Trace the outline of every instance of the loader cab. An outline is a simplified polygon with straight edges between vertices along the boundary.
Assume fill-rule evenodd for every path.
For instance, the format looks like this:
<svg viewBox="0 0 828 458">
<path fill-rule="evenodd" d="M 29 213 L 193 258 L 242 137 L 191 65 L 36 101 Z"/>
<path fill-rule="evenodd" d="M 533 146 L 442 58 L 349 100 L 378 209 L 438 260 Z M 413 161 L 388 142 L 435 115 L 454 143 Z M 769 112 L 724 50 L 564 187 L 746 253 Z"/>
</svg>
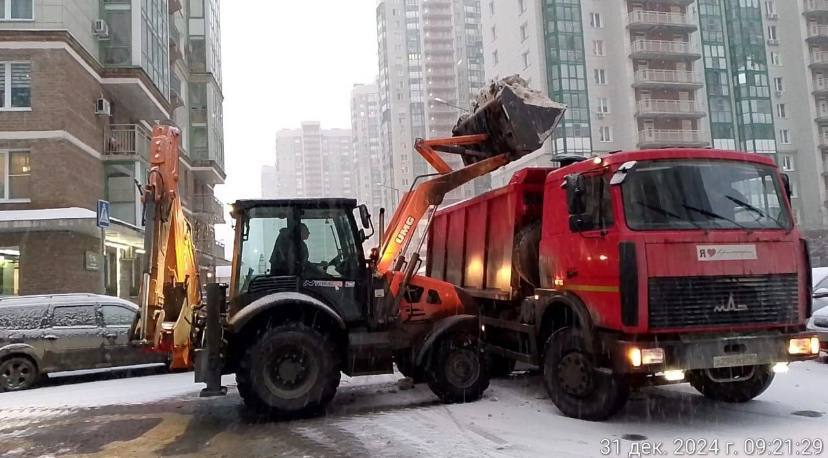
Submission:
<svg viewBox="0 0 828 458">
<path fill-rule="evenodd" d="M 347 322 L 363 319 L 366 306 L 366 283 L 371 278 L 361 245 L 366 235 L 358 226 L 359 217 L 363 212 L 353 199 L 328 199 L 248 200 L 235 202 L 233 213 L 236 239 L 230 290 L 230 313 L 234 313 L 260 298 L 279 292 L 299 292 L 315 298 L 330 306 Z"/>
</svg>

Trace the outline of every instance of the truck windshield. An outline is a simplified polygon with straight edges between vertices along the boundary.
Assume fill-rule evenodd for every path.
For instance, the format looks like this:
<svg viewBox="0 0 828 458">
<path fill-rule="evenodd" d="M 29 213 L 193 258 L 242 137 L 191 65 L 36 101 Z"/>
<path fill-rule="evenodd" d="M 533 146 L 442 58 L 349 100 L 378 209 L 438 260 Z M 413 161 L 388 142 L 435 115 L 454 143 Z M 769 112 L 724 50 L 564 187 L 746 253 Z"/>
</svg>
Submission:
<svg viewBox="0 0 828 458">
<path fill-rule="evenodd" d="M 791 221 L 774 168 L 757 164 L 718 160 L 662 160 L 639 162 L 622 184 L 624 209 L 628 227 L 634 230 L 683 229 L 790 229 Z"/>
</svg>

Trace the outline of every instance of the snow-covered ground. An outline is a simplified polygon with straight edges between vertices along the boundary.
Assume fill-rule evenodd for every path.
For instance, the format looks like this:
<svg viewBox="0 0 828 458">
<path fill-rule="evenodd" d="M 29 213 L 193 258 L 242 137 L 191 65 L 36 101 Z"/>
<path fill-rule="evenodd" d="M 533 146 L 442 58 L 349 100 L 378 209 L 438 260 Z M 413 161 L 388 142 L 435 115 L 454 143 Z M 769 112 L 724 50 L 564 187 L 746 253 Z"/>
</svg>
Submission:
<svg viewBox="0 0 828 458">
<path fill-rule="evenodd" d="M 687 385 L 651 388 L 634 395 L 623 412 L 608 422 L 586 422 L 563 417 L 548 400 L 537 376 L 522 374 L 494 381 L 483 399 L 475 403 L 448 406 L 438 403 L 425 385 L 402 391 L 394 375 L 344 379 L 325 417 L 287 422 L 266 422 L 250 417 L 242 407 L 231 375 L 223 380 L 231 388 L 226 398 L 197 398 L 201 385 L 192 384 L 192 373 L 153 375 L 47 386 L 25 392 L 0 394 L 0 455 L 19 456 L 86 454 L 109 456 L 197 455 L 202 456 L 532 456 L 560 457 L 589 456 L 628 456 L 630 451 L 658 453 L 646 448 L 660 442 L 663 453 L 674 455 L 680 442 L 698 446 L 706 440 L 706 456 L 743 456 L 760 454 L 759 446 L 766 445 L 765 455 L 785 456 L 806 450 L 806 441 L 828 440 L 828 364 L 811 362 L 792 365 L 789 373 L 779 375 L 769 390 L 753 402 L 737 405 L 708 402 Z M 718 453 L 710 448 L 717 440 Z M 828 457 L 828 444 L 821 453 Z"/>
</svg>

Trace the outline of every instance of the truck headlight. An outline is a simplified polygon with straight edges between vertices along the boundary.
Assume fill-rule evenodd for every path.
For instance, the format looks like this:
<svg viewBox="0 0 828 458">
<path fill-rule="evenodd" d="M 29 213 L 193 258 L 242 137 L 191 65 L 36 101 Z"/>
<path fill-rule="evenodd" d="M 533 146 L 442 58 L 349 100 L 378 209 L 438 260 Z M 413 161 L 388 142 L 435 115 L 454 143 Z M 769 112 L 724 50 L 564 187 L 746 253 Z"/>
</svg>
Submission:
<svg viewBox="0 0 828 458">
<path fill-rule="evenodd" d="M 634 367 L 640 367 L 641 365 L 660 364 L 665 361 L 665 353 L 663 348 L 646 348 L 642 349 L 637 347 L 632 347 L 628 350 L 627 355 L 631 365 Z"/>
<path fill-rule="evenodd" d="M 808 338 L 797 338 L 789 340 L 788 350 L 788 354 L 795 355 L 818 354 L 820 345 L 818 337 L 810 337 Z"/>
</svg>

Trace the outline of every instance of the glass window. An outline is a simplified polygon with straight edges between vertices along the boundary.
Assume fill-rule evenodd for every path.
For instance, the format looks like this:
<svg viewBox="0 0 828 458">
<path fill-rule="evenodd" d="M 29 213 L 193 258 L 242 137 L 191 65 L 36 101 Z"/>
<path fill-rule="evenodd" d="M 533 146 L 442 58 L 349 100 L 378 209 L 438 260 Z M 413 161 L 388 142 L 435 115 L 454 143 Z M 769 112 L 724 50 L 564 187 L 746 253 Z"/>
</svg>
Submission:
<svg viewBox="0 0 828 458">
<path fill-rule="evenodd" d="M 101 309 L 105 327 L 106 326 L 130 326 L 133 322 L 136 312 L 125 307 L 113 305 L 103 305 Z"/>
<path fill-rule="evenodd" d="M 189 3 L 190 7 L 189 12 L 190 17 L 199 18 L 204 17 L 204 0 L 190 0 Z"/>
<path fill-rule="evenodd" d="M 30 155 L 29 152 L 10 152 L 9 154 L 8 198 L 13 199 L 25 198 L 30 197 L 31 177 Z"/>
<path fill-rule="evenodd" d="M 292 209 L 288 207 L 277 207 L 275 208 L 254 208 L 248 211 L 249 219 L 244 223 L 240 254 L 240 278 L 239 287 L 241 291 L 246 291 L 248 283 L 257 276 L 264 275 L 291 275 L 295 274 L 296 255 L 294 247 L 295 238 L 288 229 L 288 223 L 292 213 Z"/>
<path fill-rule="evenodd" d="M 23 108 L 27 108 L 31 106 L 31 63 L 0 63 L 0 107 Z"/>
<path fill-rule="evenodd" d="M 778 178 L 774 168 L 762 165 L 715 160 L 685 160 L 681 161 L 650 161 L 638 164 L 622 183 L 622 190 L 627 224 L 632 229 L 647 230 L 670 229 L 726 229 L 745 228 L 786 229 L 790 227 L 790 217 L 784 205 Z"/>
<path fill-rule="evenodd" d="M 0 329 L 22 330 L 29 329 L 37 329 L 42 326 L 44 316 L 49 307 L 45 305 L 30 305 L 28 306 L 9 306 L 0 308 Z"/>
<path fill-rule="evenodd" d="M 70 327 L 81 326 L 83 327 L 96 326 L 95 306 L 91 305 L 81 305 L 77 306 L 60 306 L 55 308 L 53 312 L 52 323 L 52 327 Z"/>
<path fill-rule="evenodd" d="M 343 210 L 319 209 L 310 209 L 302 211 L 300 231 L 307 230 L 307 235 L 302 242 L 307 252 L 303 266 L 305 276 L 309 278 L 356 278 L 358 262 L 357 253 L 353 230 L 350 220 L 351 216 Z"/>
<path fill-rule="evenodd" d="M 582 220 L 581 231 L 604 229 L 611 227 L 614 221 L 611 202 L 610 187 L 607 177 L 603 175 L 584 175 L 584 192 L 582 195 L 584 212 L 581 214 Z"/>
<path fill-rule="evenodd" d="M 10 17 L 13 19 L 33 19 L 33 0 L 10 0 Z"/>
</svg>

